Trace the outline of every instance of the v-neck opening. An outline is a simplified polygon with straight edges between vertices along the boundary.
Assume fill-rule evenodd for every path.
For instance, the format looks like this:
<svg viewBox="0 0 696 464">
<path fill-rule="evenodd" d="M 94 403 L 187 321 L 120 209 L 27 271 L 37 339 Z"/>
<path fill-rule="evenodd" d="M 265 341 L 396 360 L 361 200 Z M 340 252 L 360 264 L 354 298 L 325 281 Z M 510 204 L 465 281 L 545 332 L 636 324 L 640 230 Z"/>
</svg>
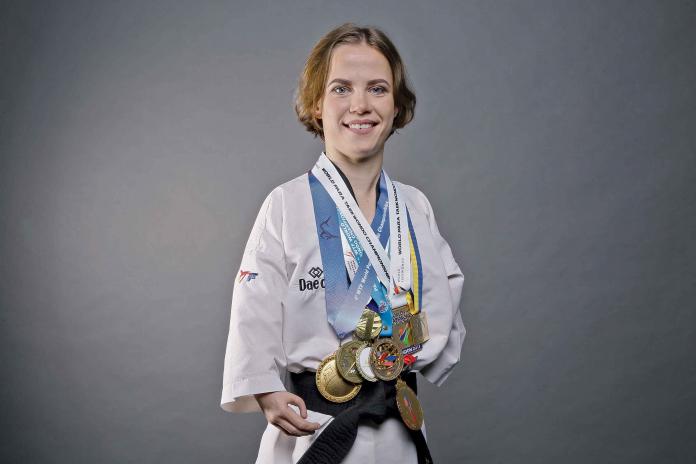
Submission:
<svg viewBox="0 0 696 464">
<path fill-rule="evenodd" d="M 342 178 L 355 201 L 358 202 L 351 184 L 347 177 L 336 163 L 334 163 L 327 155 L 327 158 L 334 166 Z M 380 184 L 379 178 L 375 188 L 376 192 L 375 208 L 378 208 L 380 197 Z M 380 176 L 381 178 L 381 171 Z M 375 212 L 376 215 L 376 209 Z"/>
</svg>

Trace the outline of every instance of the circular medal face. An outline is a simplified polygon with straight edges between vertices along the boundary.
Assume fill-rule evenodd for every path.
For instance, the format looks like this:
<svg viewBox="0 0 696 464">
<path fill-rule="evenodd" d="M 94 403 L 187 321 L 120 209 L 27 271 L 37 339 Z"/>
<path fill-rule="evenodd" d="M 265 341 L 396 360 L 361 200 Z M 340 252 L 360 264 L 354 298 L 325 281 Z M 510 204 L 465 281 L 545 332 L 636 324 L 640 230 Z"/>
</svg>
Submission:
<svg viewBox="0 0 696 464">
<path fill-rule="evenodd" d="M 357 325 L 355 331 L 356 337 L 362 340 L 367 341 L 371 340 L 377 337 L 381 331 L 382 327 L 382 322 L 378 313 L 370 309 L 366 308 L 363 312 Z"/>
<path fill-rule="evenodd" d="M 357 366 L 358 371 L 363 378 L 371 382 L 376 382 L 377 380 L 371 367 L 370 362 L 371 346 L 366 346 L 358 350 L 357 357 Z"/>
<path fill-rule="evenodd" d="M 418 430 L 422 427 L 423 419 L 423 412 L 418 399 L 415 393 L 405 382 L 400 379 L 397 381 L 396 392 L 396 401 L 398 409 L 403 421 L 408 428 L 412 430 Z"/>
<path fill-rule="evenodd" d="M 336 364 L 340 375 L 349 382 L 356 384 L 360 384 L 363 380 L 357 368 L 357 356 L 358 350 L 368 345 L 365 342 L 360 340 L 352 340 L 342 345 L 337 352 L 336 357 Z"/>
<path fill-rule="evenodd" d="M 401 344 L 390 338 L 378 339 L 373 345 L 370 357 L 370 364 L 375 376 L 382 380 L 388 381 L 397 378 L 401 372 L 404 364 L 404 359 Z"/>
<path fill-rule="evenodd" d="M 317 370 L 316 375 L 316 383 L 319 391 L 323 397 L 332 402 L 341 403 L 348 401 L 356 396 L 362 385 L 355 385 L 345 381 L 337 371 L 335 354 L 334 352 L 322 361 Z"/>
</svg>

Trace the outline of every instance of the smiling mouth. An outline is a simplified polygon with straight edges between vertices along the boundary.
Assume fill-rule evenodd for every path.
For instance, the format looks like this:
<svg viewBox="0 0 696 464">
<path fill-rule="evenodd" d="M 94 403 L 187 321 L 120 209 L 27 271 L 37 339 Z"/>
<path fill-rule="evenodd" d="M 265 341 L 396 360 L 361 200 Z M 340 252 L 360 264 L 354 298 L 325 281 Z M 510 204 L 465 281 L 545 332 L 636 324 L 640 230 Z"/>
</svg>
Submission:
<svg viewBox="0 0 696 464">
<path fill-rule="evenodd" d="M 344 126 L 355 129 L 365 129 L 370 128 L 376 125 L 378 123 L 358 123 L 354 124 L 344 124 Z"/>
<path fill-rule="evenodd" d="M 352 132 L 357 134 L 362 135 L 370 133 L 377 124 L 378 123 L 372 123 L 350 124 L 344 124 L 342 125 Z"/>
</svg>

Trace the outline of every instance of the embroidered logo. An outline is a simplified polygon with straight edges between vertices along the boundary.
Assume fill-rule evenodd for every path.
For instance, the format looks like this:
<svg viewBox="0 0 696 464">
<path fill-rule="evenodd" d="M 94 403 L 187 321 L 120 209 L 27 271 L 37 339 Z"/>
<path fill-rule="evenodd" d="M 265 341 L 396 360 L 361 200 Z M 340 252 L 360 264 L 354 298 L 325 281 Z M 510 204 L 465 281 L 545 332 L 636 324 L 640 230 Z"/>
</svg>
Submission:
<svg viewBox="0 0 696 464">
<path fill-rule="evenodd" d="M 320 224 L 321 231 L 320 236 L 322 239 L 326 240 L 334 238 L 337 238 L 337 236 L 326 230 L 326 226 L 327 228 L 329 220 L 330 222 L 331 216 L 329 216 L 322 222 Z"/>
<path fill-rule="evenodd" d="M 308 272 L 309 275 L 314 278 L 319 278 L 323 274 L 323 270 L 319 267 L 312 267 Z"/>
<path fill-rule="evenodd" d="M 240 282 L 244 281 L 248 282 L 254 279 L 258 276 L 258 273 L 247 271 L 240 270 L 240 274 L 238 280 L 239 284 Z"/>
<path fill-rule="evenodd" d="M 313 267 L 308 271 L 309 276 L 313 279 L 309 279 L 299 278 L 299 290 L 302 291 L 312 290 L 316 290 L 320 288 L 325 288 L 325 279 L 320 277 L 323 275 L 323 271 L 319 266 Z"/>
</svg>

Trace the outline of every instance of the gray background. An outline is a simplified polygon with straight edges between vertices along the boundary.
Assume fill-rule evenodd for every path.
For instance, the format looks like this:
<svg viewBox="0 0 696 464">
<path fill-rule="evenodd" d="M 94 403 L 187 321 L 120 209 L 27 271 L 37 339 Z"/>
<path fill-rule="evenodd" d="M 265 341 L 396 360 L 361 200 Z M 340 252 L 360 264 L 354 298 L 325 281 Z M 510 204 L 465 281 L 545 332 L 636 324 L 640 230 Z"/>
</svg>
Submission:
<svg viewBox="0 0 696 464">
<path fill-rule="evenodd" d="M 225 414 L 219 405 L 232 283 L 251 224 L 264 197 L 273 187 L 309 169 L 322 147 L 296 121 L 291 105 L 296 78 L 313 43 L 330 28 L 347 20 L 379 25 L 391 36 L 403 55 L 419 99 L 414 122 L 387 142 L 386 167 L 393 177 L 425 190 L 467 279 L 461 308 L 468 331 L 460 365 L 441 389 L 420 381 L 432 451 L 437 462 L 514 463 L 683 463 L 696 461 L 696 351 L 694 210 L 696 166 L 696 4 L 676 1 L 384 2 L 3 2 L 0 12 L 0 138 L 1 258 L 2 462 L 72 462 L 253 462 L 264 423 L 263 416 Z"/>
</svg>

